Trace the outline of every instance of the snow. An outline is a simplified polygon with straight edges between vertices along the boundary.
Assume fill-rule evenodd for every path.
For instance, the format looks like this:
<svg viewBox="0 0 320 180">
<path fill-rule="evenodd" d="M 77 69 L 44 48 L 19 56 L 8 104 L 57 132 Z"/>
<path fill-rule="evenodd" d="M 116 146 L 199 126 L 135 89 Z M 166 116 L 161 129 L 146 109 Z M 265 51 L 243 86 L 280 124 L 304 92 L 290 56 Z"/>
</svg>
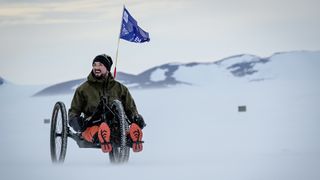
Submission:
<svg viewBox="0 0 320 180">
<path fill-rule="evenodd" d="M 66 159 L 63 165 L 52 165 L 50 158 L 49 139 L 50 125 L 42 123 L 44 118 L 50 118 L 52 109 L 56 101 L 63 101 L 68 108 L 73 95 L 38 97 L 29 97 L 42 88 L 38 87 L 25 87 L 12 85 L 0 87 L 0 112 L 1 116 L 0 127 L 0 171 L 2 179 L 46 179 L 50 180 L 65 179 L 153 179 L 157 180 L 170 179 L 198 179 L 241 180 L 256 179 L 263 180 L 278 179 L 299 180 L 303 179 L 316 180 L 320 178 L 319 168 L 320 164 L 320 120 L 320 88 L 318 79 L 319 75 L 319 53 L 301 53 L 294 54 L 280 54 L 272 58 L 271 62 L 257 66 L 259 72 L 255 74 L 255 78 L 268 74 L 276 74 L 273 78 L 265 81 L 252 82 L 245 78 L 234 77 L 222 68 L 215 66 L 198 66 L 193 69 L 186 66 L 179 69 L 175 77 L 182 80 L 188 79 L 192 82 L 198 82 L 197 86 L 181 86 L 164 89 L 131 90 L 139 110 L 146 120 L 147 126 L 144 130 L 144 151 L 140 153 L 131 153 L 129 163 L 122 165 L 113 165 L 109 163 L 108 155 L 103 153 L 98 149 L 79 149 L 73 140 L 69 138 Z M 247 112 L 237 112 L 238 105 L 247 105 Z M 208 76 L 199 75 L 199 71 L 203 72 Z M 196 77 L 203 79 L 197 81 Z"/>
<path fill-rule="evenodd" d="M 129 83 L 131 84 L 127 84 L 126 87 L 130 88 L 135 87 L 139 87 L 140 84 L 138 83 Z"/>
<path fill-rule="evenodd" d="M 236 63 L 248 62 L 252 61 L 257 60 L 260 58 L 258 57 L 253 55 L 245 54 L 241 54 L 243 55 L 238 55 L 234 56 L 224 59 L 217 63 L 221 67 L 225 67 L 225 68 L 230 66 Z"/>
<path fill-rule="evenodd" d="M 150 80 L 155 82 L 160 81 L 162 81 L 166 79 L 166 75 L 165 74 L 167 71 L 167 69 L 165 69 L 157 68 L 151 75 Z"/>
<path fill-rule="evenodd" d="M 193 67 L 187 66 L 181 66 L 177 72 L 175 72 L 174 77 L 177 81 L 187 82 L 192 84 L 196 86 L 206 85 L 209 83 L 219 83 L 224 84 L 223 81 L 226 82 L 226 80 L 229 81 L 233 81 L 234 79 L 230 73 L 230 72 L 224 69 L 220 68 L 214 64 L 206 65 L 208 64 L 204 64 L 202 65 L 198 65 Z"/>
</svg>

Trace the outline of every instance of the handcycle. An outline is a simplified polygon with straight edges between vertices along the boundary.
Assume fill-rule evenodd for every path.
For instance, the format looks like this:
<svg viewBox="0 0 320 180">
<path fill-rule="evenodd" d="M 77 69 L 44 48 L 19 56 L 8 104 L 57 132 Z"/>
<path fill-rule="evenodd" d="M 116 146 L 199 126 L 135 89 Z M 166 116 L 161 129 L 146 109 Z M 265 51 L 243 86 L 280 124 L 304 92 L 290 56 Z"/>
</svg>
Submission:
<svg viewBox="0 0 320 180">
<path fill-rule="evenodd" d="M 99 106 L 101 105 L 102 109 L 102 113 L 95 112 L 86 120 L 91 123 L 107 122 L 110 128 L 111 133 L 110 136 L 110 142 L 112 146 L 112 150 L 109 154 L 109 158 L 111 163 L 126 163 L 129 159 L 130 151 L 130 147 L 132 147 L 132 140 L 128 137 L 129 125 L 131 122 L 127 117 L 124 110 L 122 103 L 118 100 L 113 100 L 109 105 L 106 97 L 101 97 L 100 100 Z M 77 145 L 81 148 L 100 148 L 101 146 L 99 142 L 92 143 L 87 141 L 83 139 L 80 132 L 75 132 L 69 127 L 67 119 L 67 114 L 65 106 L 63 102 L 59 101 L 55 105 L 53 109 L 51 122 L 50 137 L 50 145 L 51 159 L 53 163 L 63 163 L 66 156 L 68 137 L 76 141 Z M 94 121 L 92 120 L 94 116 L 99 118 Z M 138 143 L 144 143 L 142 141 Z"/>
</svg>

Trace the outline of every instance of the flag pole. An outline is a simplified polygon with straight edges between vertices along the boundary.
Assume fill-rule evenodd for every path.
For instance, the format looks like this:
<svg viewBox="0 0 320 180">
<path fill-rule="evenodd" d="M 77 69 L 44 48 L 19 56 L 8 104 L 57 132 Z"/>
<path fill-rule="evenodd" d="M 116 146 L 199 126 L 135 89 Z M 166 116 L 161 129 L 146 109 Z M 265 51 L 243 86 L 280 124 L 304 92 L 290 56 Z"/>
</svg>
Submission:
<svg viewBox="0 0 320 180">
<path fill-rule="evenodd" d="M 122 26 L 122 22 L 124 10 L 125 6 L 123 4 L 123 12 L 121 17 L 120 26 L 119 39 L 118 37 L 117 47 L 115 60 L 114 75 L 114 80 L 116 77 L 117 70 L 116 67 L 117 69 L 118 55 L 120 41 L 120 38 Z"/>
</svg>

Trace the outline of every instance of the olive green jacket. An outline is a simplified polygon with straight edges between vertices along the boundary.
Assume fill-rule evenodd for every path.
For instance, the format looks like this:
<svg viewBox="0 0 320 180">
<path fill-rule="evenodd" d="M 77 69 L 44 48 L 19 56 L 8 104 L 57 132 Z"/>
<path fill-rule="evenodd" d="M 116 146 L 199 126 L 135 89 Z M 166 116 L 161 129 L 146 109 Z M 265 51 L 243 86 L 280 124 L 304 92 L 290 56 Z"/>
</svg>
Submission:
<svg viewBox="0 0 320 180">
<path fill-rule="evenodd" d="M 86 81 L 76 89 L 74 96 L 71 103 L 71 107 L 69 110 L 69 119 L 73 117 L 79 117 L 83 113 L 85 117 L 89 117 L 94 112 L 100 101 L 100 97 L 103 96 L 107 97 L 109 103 L 116 99 L 121 101 L 123 105 L 126 114 L 128 118 L 130 118 L 138 113 L 135 103 L 128 89 L 122 84 L 114 79 L 110 73 L 107 78 L 98 79 L 94 78 L 91 72 L 88 76 Z"/>
</svg>

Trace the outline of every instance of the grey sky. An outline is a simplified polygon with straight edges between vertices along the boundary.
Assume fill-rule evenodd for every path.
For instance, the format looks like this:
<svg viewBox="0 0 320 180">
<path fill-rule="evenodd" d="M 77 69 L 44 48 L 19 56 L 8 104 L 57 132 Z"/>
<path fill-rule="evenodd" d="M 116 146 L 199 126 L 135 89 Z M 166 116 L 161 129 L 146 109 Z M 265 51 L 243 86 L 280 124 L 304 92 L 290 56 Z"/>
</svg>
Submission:
<svg viewBox="0 0 320 180">
<path fill-rule="evenodd" d="M 160 1 L 152 0 L 141 0 L 139 1 L 129 1 L 125 4 L 130 13 L 135 17 L 141 27 L 150 34 L 151 39 L 150 43 L 137 44 L 120 40 L 118 70 L 136 74 L 150 67 L 168 62 L 185 62 L 198 61 L 203 62 L 212 61 L 237 54 L 248 53 L 264 57 L 280 51 L 305 50 L 320 50 L 320 14 L 318 10 L 320 3 L 316 0 L 226 0 L 222 1 L 214 0 L 192 0 L 176 1 L 164 0 Z M 55 83 L 67 80 L 86 77 L 91 68 L 91 62 L 95 55 L 105 53 L 115 58 L 116 48 L 120 25 L 123 1 L 103 0 L 46 0 L 2 1 L 0 3 L 0 76 L 19 84 L 42 84 Z"/>
</svg>

